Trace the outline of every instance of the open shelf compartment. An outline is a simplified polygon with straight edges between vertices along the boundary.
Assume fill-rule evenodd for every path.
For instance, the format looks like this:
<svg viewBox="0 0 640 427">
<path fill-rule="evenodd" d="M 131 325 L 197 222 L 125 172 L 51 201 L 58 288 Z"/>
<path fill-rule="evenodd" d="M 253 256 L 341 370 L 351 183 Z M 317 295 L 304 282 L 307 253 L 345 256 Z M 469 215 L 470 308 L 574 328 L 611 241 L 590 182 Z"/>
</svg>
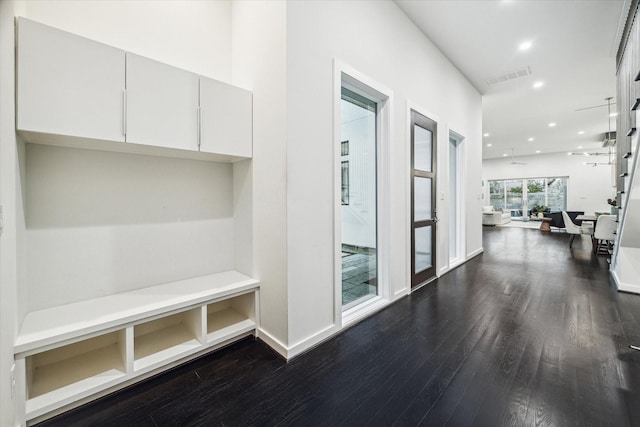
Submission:
<svg viewBox="0 0 640 427">
<path fill-rule="evenodd" d="M 212 344 L 222 342 L 234 336 L 255 330 L 256 326 L 255 293 L 251 292 L 221 301 L 209 304 L 206 307 L 207 344 Z"/>
<path fill-rule="evenodd" d="M 201 307 L 142 323 L 134 326 L 134 371 L 149 369 L 171 362 L 192 353 L 200 347 L 202 339 Z"/>
<path fill-rule="evenodd" d="M 42 352 L 26 357 L 27 381 L 27 413 L 29 417 L 38 415 L 65 404 L 71 401 L 118 382 L 126 375 L 126 346 L 125 331 L 117 331 L 90 338 Z"/>
</svg>

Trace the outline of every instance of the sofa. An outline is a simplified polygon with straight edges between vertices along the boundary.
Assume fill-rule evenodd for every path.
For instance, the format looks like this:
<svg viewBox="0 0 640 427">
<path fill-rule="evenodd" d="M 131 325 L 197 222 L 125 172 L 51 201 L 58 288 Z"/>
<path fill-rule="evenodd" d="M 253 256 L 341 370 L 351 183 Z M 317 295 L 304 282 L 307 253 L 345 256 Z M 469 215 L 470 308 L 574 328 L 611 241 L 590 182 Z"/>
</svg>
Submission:
<svg viewBox="0 0 640 427">
<path fill-rule="evenodd" d="M 544 212 L 544 218 L 551 218 L 550 226 L 560 228 L 566 228 L 562 214 L 562 210 L 557 212 Z M 584 214 L 584 211 L 567 211 L 567 213 L 571 219 L 576 225 L 580 225 L 582 221 L 576 221 L 576 217 Z"/>
<path fill-rule="evenodd" d="M 501 225 L 511 222 L 511 216 L 510 212 L 504 212 L 500 209 L 496 209 L 492 206 L 482 206 L 482 224 L 490 226 Z"/>
</svg>

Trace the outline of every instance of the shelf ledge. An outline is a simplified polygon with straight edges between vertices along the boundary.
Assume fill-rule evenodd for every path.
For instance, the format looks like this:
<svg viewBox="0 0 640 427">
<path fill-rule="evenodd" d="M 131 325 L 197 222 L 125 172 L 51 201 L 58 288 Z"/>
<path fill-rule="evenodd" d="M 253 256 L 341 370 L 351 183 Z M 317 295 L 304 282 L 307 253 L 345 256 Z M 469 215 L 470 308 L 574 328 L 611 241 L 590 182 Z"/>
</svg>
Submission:
<svg viewBox="0 0 640 427">
<path fill-rule="evenodd" d="M 259 286 L 259 281 L 233 270 L 164 284 L 36 311 L 27 314 L 15 343 L 14 350 L 17 359 L 75 341 L 81 338 L 109 331 L 155 316 L 170 313 L 209 301 L 213 301 L 235 295 L 256 290 Z"/>
</svg>

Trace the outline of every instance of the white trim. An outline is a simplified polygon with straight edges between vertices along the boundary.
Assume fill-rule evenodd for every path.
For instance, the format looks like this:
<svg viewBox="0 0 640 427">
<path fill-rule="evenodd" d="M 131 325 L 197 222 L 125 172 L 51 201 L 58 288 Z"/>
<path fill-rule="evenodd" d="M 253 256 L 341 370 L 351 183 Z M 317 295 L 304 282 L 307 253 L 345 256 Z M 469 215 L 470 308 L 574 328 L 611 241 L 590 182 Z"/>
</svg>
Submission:
<svg viewBox="0 0 640 427">
<path fill-rule="evenodd" d="M 341 172 L 340 168 L 341 152 L 340 145 L 341 137 L 340 110 L 341 90 L 343 86 L 372 100 L 378 104 L 376 127 L 378 137 L 376 142 L 377 158 L 376 174 L 377 178 L 377 245 L 378 267 L 378 297 L 388 303 L 391 297 L 389 265 L 390 249 L 389 191 L 390 187 L 390 144 L 392 132 L 393 100 L 393 91 L 377 81 L 351 67 L 338 59 L 334 58 L 333 106 L 334 118 L 334 160 L 333 164 L 334 170 L 334 202 L 334 321 L 339 329 L 351 321 L 350 313 L 358 313 L 358 316 L 367 316 L 371 312 L 364 310 L 354 310 L 342 311 L 341 232 L 342 221 L 341 210 Z M 366 301 L 364 306 L 369 306 L 370 302 Z"/>
<path fill-rule="evenodd" d="M 289 347 L 287 353 L 287 360 L 289 360 L 312 349 L 323 342 L 331 338 L 335 335 L 340 332 L 341 328 L 337 325 L 331 325 L 317 333 Z"/>
<path fill-rule="evenodd" d="M 484 251 L 483 247 L 481 247 L 470 253 L 466 256 L 466 260 L 465 262 L 483 253 Z"/>
<path fill-rule="evenodd" d="M 343 313 L 343 327 L 349 327 L 376 312 L 389 305 L 390 301 L 381 297 L 375 297 Z"/>
<path fill-rule="evenodd" d="M 449 127 L 447 138 L 447 193 L 451 194 L 450 184 L 449 180 L 450 172 L 449 168 L 451 163 L 450 153 L 449 138 L 453 137 L 456 141 L 456 206 L 457 212 L 453 213 L 449 212 L 448 218 L 451 219 L 453 214 L 456 225 L 456 241 L 452 242 L 448 239 L 449 244 L 447 258 L 447 263 L 448 269 L 453 268 L 452 264 L 459 264 L 462 259 L 466 249 L 466 236 L 465 217 L 461 214 L 466 211 L 466 187 L 465 183 L 466 175 L 466 137 Z M 456 247 L 456 258 L 450 259 L 450 245 L 453 243 Z M 450 238 L 450 224 L 448 224 L 448 235 Z M 447 203 L 448 209 L 451 203 Z"/>
<path fill-rule="evenodd" d="M 394 301 L 402 297 L 410 294 L 411 293 L 410 289 L 410 285 L 409 287 L 405 287 L 399 290 L 395 291 L 394 296 Z"/>
<path fill-rule="evenodd" d="M 288 350 L 287 346 L 286 346 L 263 329 L 258 329 L 258 333 L 257 337 L 278 353 L 284 358 L 287 359 L 288 357 Z"/>
<path fill-rule="evenodd" d="M 610 273 L 613 278 L 616 285 L 618 291 L 621 292 L 625 292 L 629 293 L 640 294 L 640 285 L 634 285 L 623 283 L 620 280 L 620 279 L 615 270 L 611 270 Z"/>
</svg>

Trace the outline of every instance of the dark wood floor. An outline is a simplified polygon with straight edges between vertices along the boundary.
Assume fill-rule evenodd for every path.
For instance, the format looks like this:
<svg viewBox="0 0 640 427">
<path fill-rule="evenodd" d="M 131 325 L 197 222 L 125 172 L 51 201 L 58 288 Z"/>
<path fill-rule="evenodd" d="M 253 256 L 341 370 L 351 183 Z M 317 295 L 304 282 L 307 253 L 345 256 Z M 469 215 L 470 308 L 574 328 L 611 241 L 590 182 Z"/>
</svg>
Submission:
<svg viewBox="0 0 640 427">
<path fill-rule="evenodd" d="M 640 352 L 628 349 L 630 343 L 640 344 L 640 296 L 617 293 L 608 275 L 605 258 L 593 256 L 586 236 L 569 250 L 569 235 L 562 233 L 543 233 L 535 229 L 484 228 L 484 254 L 287 364 L 262 343 L 250 338 L 162 375 L 42 424 L 48 426 L 209 426 L 288 425 L 359 426 L 417 425 L 484 426 L 615 426 L 640 425 Z"/>
</svg>

